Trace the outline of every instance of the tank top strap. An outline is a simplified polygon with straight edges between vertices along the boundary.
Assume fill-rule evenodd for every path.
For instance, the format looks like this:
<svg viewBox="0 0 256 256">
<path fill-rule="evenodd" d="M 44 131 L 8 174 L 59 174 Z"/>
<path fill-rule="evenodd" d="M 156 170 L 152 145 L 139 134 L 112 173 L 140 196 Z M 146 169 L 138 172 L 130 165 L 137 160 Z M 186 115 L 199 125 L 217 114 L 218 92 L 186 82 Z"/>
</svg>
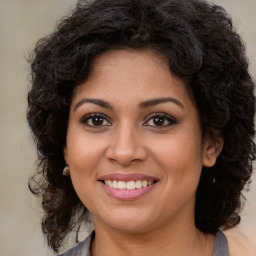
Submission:
<svg viewBox="0 0 256 256">
<path fill-rule="evenodd" d="M 218 230 L 217 234 L 216 235 L 214 251 L 213 256 L 230 256 L 228 246 L 228 242 L 226 237 L 222 231 Z"/>
</svg>

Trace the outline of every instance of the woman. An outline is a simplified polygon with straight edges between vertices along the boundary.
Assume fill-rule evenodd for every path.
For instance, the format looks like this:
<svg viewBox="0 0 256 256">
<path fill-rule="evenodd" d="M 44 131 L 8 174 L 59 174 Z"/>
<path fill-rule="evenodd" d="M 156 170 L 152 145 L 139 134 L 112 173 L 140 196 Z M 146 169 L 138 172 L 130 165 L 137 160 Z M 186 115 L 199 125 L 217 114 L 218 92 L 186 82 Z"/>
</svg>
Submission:
<svg viewBox="0 0 256 256">
<path fill-rule="evenodd" d="M 38 42 L 32 57 L 32 87 L 28 96 L 28 120 L 37 144 L 38 154 L 38 175 L 30 180 L 30 190 L 41 198 L 45 215 L 41 225 L 51 248 L 57 253 L 69 231 L 89 221 L 89 212 L 92 216 L 94 231 L 87 239 L 62 255 L 229 255 L 227 239 L 220 229 L 228 229 L 238 224 L 242 190 L 251 177 L 255 153 L 253 120 L 255 111 L 254 84 L 248 72 L 248 66 L 242 41 L 232 26 L 231 19 L 221 7 L 197 0 L 95 0 L 91 1 L 80 1 L 72 14 L 61 22 L 54 33 Z"/>
</svg>

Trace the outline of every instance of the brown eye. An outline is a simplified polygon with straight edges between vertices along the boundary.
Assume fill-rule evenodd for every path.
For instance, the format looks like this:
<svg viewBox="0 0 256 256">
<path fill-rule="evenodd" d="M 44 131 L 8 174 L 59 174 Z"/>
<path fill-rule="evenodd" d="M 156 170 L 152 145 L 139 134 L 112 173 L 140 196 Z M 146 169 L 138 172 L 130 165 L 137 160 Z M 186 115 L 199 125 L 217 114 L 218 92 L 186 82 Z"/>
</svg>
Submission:
<svg viewBox="0 0 256 256">
<path fill-rule="evenodd" d="M 81 121 L 81 123 L 85 124 L 87 126 L 95 128 L 97 127 L 110 126 L 111 124 L 103 115 L 95 114 L 91 114 L 88 116 L 84 117 Z"/>
<path fill-rule="evenodd" d="M 159 126 L 163 126 L 165 122 L 165 119 L 162 117 L 154 117 L 153 120 L 154 125 Z"/>
<path fill-rule="evenodd" d="M 161 113 L 163 114 L 153 114 L 153 117 L 152 114 L 144 124 L 144 126 L 149 126 L 153 127 L 162 128 L 167 127 L 172 125 L 177 124 L 177 121 L 173 118 L 168 115 Z"/>
<path fill-rule="evenodd" d="M 102 117 L 93 117 L 91 120 L 92 124 L 96 126 L 99 126 L 103 124 L 104 120 Z"/>
</svg>

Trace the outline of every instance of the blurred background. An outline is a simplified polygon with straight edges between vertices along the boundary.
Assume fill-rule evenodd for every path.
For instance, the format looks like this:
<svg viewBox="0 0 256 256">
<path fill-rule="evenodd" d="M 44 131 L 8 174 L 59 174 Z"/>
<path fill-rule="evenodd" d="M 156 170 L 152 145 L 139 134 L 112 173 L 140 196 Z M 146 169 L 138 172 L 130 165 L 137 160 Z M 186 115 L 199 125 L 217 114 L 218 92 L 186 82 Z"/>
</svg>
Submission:
<svg viewBox="0 0 256 256">
<path fill-rule="evenodd" d="M 27 189 L 27 183 L 29 176 L 33 174 L 35 167 L 35 150 L 26 121 L 26 96 L 29 86 L 29 67 L 25 59 L 37 40 L 53 30 L 57 20 L 75 6 L 77 0 L 46 0 L 42 1 L 26 0 L 0 0 L 0 144 L 0 243 L 0 254 L 4 256 L 24 255 L 29 256 L 46 256 L 54 255 L 48 249 L 42 234 L 40 224 L 42 214 L 39 204 Z M 212 1 L 225 7 L 233 18 L 234 24 L 246 43 L 248 56 L 250 60 L 250 71 L 256 79 L 256 0 L 216 0 Z M 241 224 L 233 232 L 242 232 L 256 244 L 256 181 L 254 177 L 249 192 L 245 192 L 247 203 L 241 215 L 242 219 Z M 72 240 L 69 245 L 73 244 Z"/>
</svg>

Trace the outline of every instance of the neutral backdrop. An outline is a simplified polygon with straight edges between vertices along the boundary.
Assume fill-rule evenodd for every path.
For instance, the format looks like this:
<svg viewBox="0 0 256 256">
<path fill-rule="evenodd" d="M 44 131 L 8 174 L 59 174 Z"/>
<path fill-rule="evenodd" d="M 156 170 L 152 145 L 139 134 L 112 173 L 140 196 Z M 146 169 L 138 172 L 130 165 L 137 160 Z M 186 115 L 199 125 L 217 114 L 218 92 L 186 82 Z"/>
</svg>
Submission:
<svg viewBox="0 0 256 256">
<path fill-rule="evenodd" d="M 30 256 L 38 256 L 53 255 L 48 249 L 40 229 L 41 210 L 38 203 L 29 192 L 27 188 L 28 177 L 35 171 L 35 150 L 26 121 L 26 96 L 29 85 L 29 67 L 26 61 L 26 57 L 38 39 L 52 31 L 58 19 L 75 6 L 76 0 L 46 0 L 42 1 L 30 0 L 0 0 L 0 144 L 0 243 L 0 255 L 7 256 L 23 255 Z M 224 6 L 232 15 L 235 25 L 245 41 L 247 46 L 247 51 L 250 61 L 250 70 L 254 77 L 256 76 L 256 0 L 215 0 L 214 2 Z M 238 229 L 231 232 L 244 232 L 256 245 L 256 181 L 253 179 L 250 192 L 246 194 L 248 201 L 241 215 L 242 221 Z M 73 244 L 72 239 L 66 246 Z"/>
</svg>

